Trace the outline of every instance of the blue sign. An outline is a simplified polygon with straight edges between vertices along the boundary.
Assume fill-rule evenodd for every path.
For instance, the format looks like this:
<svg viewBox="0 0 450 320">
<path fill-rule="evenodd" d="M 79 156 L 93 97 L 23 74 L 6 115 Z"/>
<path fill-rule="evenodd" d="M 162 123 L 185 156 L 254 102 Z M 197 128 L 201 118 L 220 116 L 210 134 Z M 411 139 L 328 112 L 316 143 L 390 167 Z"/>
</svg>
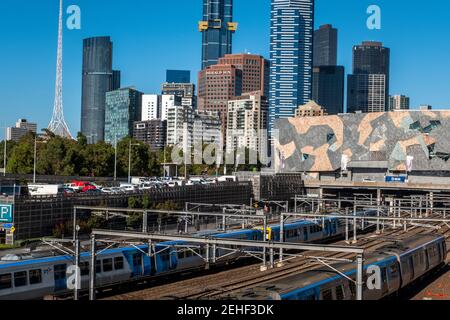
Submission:
<svg viewBox="0 0 450 320">
<path fill-rule="evenodd" d="M 13 206 L 11 205 L 6 205 L 0 204 L 0 223 L 12 223 L 13 221 Z"/>
<path fill-rule="evenodd" d="M 406 183 L 406 176 L 386 176 L 385 178 L 385 182 L 390 183 Z"/>
</svg>

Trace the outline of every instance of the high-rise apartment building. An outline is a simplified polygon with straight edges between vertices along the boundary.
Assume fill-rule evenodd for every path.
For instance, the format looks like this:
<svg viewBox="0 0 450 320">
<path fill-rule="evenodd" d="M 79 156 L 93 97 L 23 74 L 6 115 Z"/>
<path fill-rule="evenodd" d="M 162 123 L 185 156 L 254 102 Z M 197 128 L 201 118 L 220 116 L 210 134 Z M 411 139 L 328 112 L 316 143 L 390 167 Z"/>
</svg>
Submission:
<svg viewBox="0 0 450 320">
<path fill-rule="evenodd" d="M 409 110 L 410 108 L 410 98 L 404 95 L 394 95 L 389 97 L 389 109 L 390 111 Z"/>
<path fill-rule="evenodd" d="M 320 66 L 336 66 L 337 64 L 338 35 L 338 30 L 331 25 L 327 24 L 322 26 L 317 30 L 314 31 L 314 53 L 313 64 L 315 67 Z"/>
<path fill-rule="evenodd" d="M 192 145 L 192 134 L 193 126 L 194 112 L 192 108 L 187 106 L 172 106 L 167 109 L 167 145 L 173 146 L 176 145 L 183 144 Z"/>
<path fill-rule="evenodd" d="M 246 148 L 255 151 L 260 152 L 263 144 L 267 142 L 268 110 L 268 102 L 266 97 L 261 95 L 261 91 L 256 91 L 236 98 L 228 102 L 227 130 L 226 141 L 226 147 L 227 153 L 232 153 L 241 148 Z"/>
<path fill-rule="evenodd" d="M 147 121 L 152 120 L 161 119 L 161 96 L 156 94 L 144 94 L 142 97 L 142 110 L 141 114 L 142 118 L 141 120 L 143 121 Z"/>
<path fill-rule="evenodd" d="M 104 140 L 105 118 L 105 105 L 106 93 L 120 88 L 120 72 L 112 70 L 113 50 L 113 45 L 109 37 L 96 37 L 83 40 L 83 57 L 82 80 L 82 101 L 81 124 L 81 132 L 86 136 L 89 143 L 94 143 Z"/>
<path fill-rule="evenodd" d="M 191 72 L 186 70 L 167 70 L 166 73 L 166 82 L 169 83 L 190 83 Z"/>
<path fill-rule="evenodd" d="M 174 95 L 162 95 L 161 97 L 160 118 L 162 120 L 167 120 L 168 118 L 168 110 L 171 108 L 178 106 L 182 106 L 182 98 L 178 96 Z"/>
<path fill-rule="evenodd" d="M 199 72 L 198 95 L 198 108 L 199 112 L 218 112 L 221 114 L 222 128 L 225 129 L 226 123 L 226 117 L 228 102 L 231 99 L 242 94 L 242 70 L 232 65 L 227 65 L 213 65 Z"/>
<path fill-rule="evenodd" d="M 353 47 L 353 74 L 348 76 L 348 94 L 347 111 L 350 112 L 360 111 L 365 112 L 383 112 L 389 110 L 389 87 L 390 65 L 390 49 L 383 46 L 381 42 L 373 42 L 367 41 L 359 45 Z"/>
<path fill-rule="evenodd" d="M 226 54 L 232 53 L 232 35 L 237 29 L 237 23 L 233 22 L 233 0 L 203 0 L 203 19 L 199 23 L 199 31 L 202 32 L 202 70 L 211 65 L 217 64 L 218 60 Z"/>
<path fill-rule="evenodd" d="M 298 106 L 306 103 L 311 100 L 312 94 L 313 39 L 314 23 L 314 0 L 272 0 L 271 7 L 270 61 L 271 59 L 270 86 L 269 127 L 269 131 L 271 131 L 275 120 L 279 118 L 286 118 L 294 116 L 295 110 Z"/>
<path fill-rule="evenodd" d="M 339 114 L 344 112 L 344 87 L 345 71 L 343 66 L 321 66 L 313 68 L 313 88 L 312 99 L 320 105 L 324 107 L 327 113 L 331 115 Z"/>
<path fill-rule="evenodd" d="M 142 105 L 142 93 L 132 88 L 122 88 L 117 90 L 106 93 L 105 129 L 105 141 L 109 143 L 114 143 L 128 136 L 133 136 L 134 121 L 140 121 L 142 117 L 141 113 Z"/>
<path fill-rule="evenodd" d="M 218 112 L 208 112 L 204 113 L 195 113 L 194 117 L 193 130 L 193 136 L 192 140 L 195 145 L 202 145 L 210 143 L 218 143 L 222 136 L 222 125 L 220 115 Z"/>
<path fill-rule="evenodd" d="M 19 119 L 16 123 L 15 127 L 7 127 L 6 130 L 6 140 L 9 141 L 13 141 L 17 142 L 24 136 L 28 133 L 31 132 L 35 134 L 37 133 L 37 124 L 28 122 L 26 119 Z"/>
<path fill-rule="evenodd" d="M 220 57 L 218 64 L 221 65 L 232 65 L 241 70 L 242 72 L 242 93 L 247 93 L 257 91 L 261 91 L 264 96 L 268 97 L 270 86 L 270 62 L 263 57 L 258 55 L 246 54 L 228 54 L 221 58 Z"/>
<path fill-rule="evenodd" d="M 157 119 L 153 120 L 145 121 L 140 121 L 134 122 L 134 126 L 133 135 L 134 139 L 141 141 L 148 145 L 152 151 L 158 151 L 164 149 L 166 143 L 167 131 L 167 121 L 164 121 Z"/>
</svg>

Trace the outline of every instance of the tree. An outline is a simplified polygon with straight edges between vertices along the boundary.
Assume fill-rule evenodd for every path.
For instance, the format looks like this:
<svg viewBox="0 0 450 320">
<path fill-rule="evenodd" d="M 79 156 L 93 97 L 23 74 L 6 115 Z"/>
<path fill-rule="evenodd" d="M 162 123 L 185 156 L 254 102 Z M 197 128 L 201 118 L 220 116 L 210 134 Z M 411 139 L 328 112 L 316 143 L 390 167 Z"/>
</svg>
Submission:
<svg viewBox="0 0 450 320">
<path fill-rule="evenodd" d="M 29 174 L 33 173 L 34 163 L 34 139 L 35 135 L 30 132 L 22 138 L 19 142 L 13 149 L 8 161 L 7 166 L 7 171 L 11 173 L 20 174 Z"/>
</svg>

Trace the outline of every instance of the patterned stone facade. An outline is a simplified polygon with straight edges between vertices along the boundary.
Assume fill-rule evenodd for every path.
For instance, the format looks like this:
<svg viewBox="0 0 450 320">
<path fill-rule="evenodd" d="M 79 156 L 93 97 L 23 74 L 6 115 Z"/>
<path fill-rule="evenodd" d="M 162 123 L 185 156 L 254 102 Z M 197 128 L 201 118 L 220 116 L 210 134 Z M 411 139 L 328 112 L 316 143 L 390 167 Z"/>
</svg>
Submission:
<svg viewBox="0 0 450 320">
<path fill-rule="evenodd" d="M 343 159 L 347 158 L 350 164 L 357 162 L 365 162 L 370 168 L 370 164 L 385 162 L 390 172 L 405 172 L 407 168 L 407 158 L 413 157 L 412 164 L 412 171 L 450 171 L 450 111 L 399 111 L 390 112 L 359 114 L 349 114 L 334 116 L 280 119 L 275 124 L 275 129 L 278 129 L 278 138 L 275 133 L 275 165 L 277 172 L 332 172 L 341 170 Z"/>
</svg>

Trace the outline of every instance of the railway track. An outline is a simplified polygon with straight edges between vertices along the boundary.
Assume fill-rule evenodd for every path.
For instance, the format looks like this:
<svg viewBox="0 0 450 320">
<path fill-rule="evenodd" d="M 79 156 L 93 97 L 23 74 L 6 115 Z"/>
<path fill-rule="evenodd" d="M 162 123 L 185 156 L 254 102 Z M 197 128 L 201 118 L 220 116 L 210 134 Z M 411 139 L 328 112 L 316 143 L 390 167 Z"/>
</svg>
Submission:
<svg viewBox="0 0 450 320">
<path fill-rule="evenodd" d="M 339 254 L 316 252 L 305 252 L 303 256 L 286 262 L 282 268 L 269 269 L 267 272 L 260 272 L 260 264 L 247 266 L 237 269 L 227 270 L 222 272 L 177 282 L 143 290 L 119 295 L 107 298 L 113 300 L 147 300 L 170 299 L 221 299 L 229 297 L 235 291 L 253 287 L 253 286 L 310 270 L 323 265 L 312 257 L 317 256 L 327 258 L 350 259 L 355 257 L 351 254 L 339 253 Z M 398 229 L 386 231 L 381 235 L 372 234 L 358 240 L 358 246 L 365 248 L 368 252 L 373 251 L 382 246 L 391 238 L 399 239 L 421 233 L 425 233 L 430 232 L 428 228 L 418 226 L 410 228 L 406 233 L 403 229 Z M 443 226 L 439 233 L 446 235 L 447 241 L 450 237 L 450 231 L 448 226 Z M 342 241 L 337 244 L 346 244 Z"/>
</svg>

